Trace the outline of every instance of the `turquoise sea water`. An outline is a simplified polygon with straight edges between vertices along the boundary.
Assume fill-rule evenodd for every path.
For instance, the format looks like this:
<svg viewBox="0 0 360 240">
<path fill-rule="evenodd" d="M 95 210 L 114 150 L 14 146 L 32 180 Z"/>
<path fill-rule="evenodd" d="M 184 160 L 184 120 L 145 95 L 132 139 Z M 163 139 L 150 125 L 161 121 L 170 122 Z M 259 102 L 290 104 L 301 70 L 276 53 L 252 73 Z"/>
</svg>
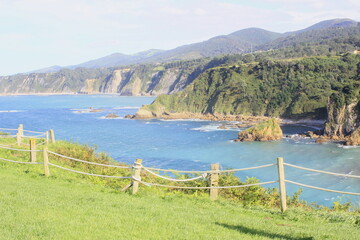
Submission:
<svg viewBox="0 0 360 240">
<path fill-rule="evenodd" d="M 107 152 L 115 159 L 122 162 L 131 163 L 137 158 L 142 158 L 144 165 L 165 168 L 188 170 L 208 170 L 211 163 L 220 163 L 223 168 L 240 168 L 275 163 L 277 157 L 283 157 L 286 162 L 306 167 L 342 173 L 349 173 L 360 176 L 360 148 L 344 148 L 332 143 L 318 145 L 312 139 L 285 138 L 281 141 L 266 143 L 255 142 L 243 143 L 235 143 L 230 140 L 236 138 L 238 130 L 220 130 L 216 128 L 222 123 L 209 121 L 183 120 L 174 121 L 152 120 L 107 119 L 103 117 L 109 113 L 115 113 L 122 117 L 128 114 L 134 114 L 141 105 L 151 103 L 154 98 L 150 97 L 121 97 L 113 95 L 61 95 L 57 96 L 0 96 L 0 128 L 16 128 L 21 122 L 26 130 L 44 131 L 54 128 L 57 139 L 69 140 L 98 146 L 98 150 Z M 338 190 L 360 193 L 360 179 L 352 179 L 308 172 L 287 167 L 285 174 L 287 179 L 311 185 Z M 302 198 L 308 201 L 328 205 L 342 197 L 343 201 L 350 199 L 359 206 L 360 197 L 352 197 L 304 188 Z M 242 179 L 254 176 L 263 181 L 277 180 L 277 172 L 275 167 L 237 173 Z M 282 127 L 285 134 L 294 134 L 312 129 L 304 126 L 292 126 L 288 125 Z M 288 194 L 296 191 L 298 187 L 287 183 Z M 97 113 L 89 113 L 88 107 L 99 108 L 105 111 Z M 278 185 L 267 185 L 272 188 Z"/>
</svg>

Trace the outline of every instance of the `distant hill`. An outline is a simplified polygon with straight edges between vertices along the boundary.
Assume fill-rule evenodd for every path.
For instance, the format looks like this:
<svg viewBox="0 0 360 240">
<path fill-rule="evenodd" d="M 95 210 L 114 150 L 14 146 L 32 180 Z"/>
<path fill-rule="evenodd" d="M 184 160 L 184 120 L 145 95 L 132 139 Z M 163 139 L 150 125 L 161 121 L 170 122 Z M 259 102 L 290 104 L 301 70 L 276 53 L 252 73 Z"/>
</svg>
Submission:
<svg viewBox="0 0 360 240">
<path fill-rule="evenodd" d="M 63 67 L 56 65 L 49 67 L 36 70 L 28 72 L 25 74 L 36 73 L 45 73 L 56 72 L 62 69 Z"/>
<path fill-rule="evenodd" d="M 193 58 L 206 57 L 212 57 L 227 54 L 231 54 L 242 53 L 246 52 L 251 51 L 251 48 L 271 41 L 282 36 L 282 34 L 268 31 L 263 29 L 257 28 L 247 28 L 227 35 L 219 36 L 215 37 L 203 42 L 197 43 L 181 46 L 177 48 L 171 50 L 165 51 L 155 56 L 149 58 L 147 61 L 154 61 L 185 60 Z"/>
<path fill-rule="evenodd" d="M 82 63 L 77 65 L 70 66 L 64 67 L 66 68 L 73 69 L 81 67 L 90 68 L 112 67 L 137 63 L 147 58 L 155 56 L 162 52 L 163 52 L 163 50 L 153 49 L 141 52 L 132 55 L 128 55 L 120 53 L 116 53 L 97 59 Z"/>
<path fill-rule="evenodd" d="M 353 27 L 357 25 L 359 23 L 351 19 L 345 18 L 340 18 L 338 19 L 334 19 L 322 21 L 307 28 L 296 31 L 283 33 L 285 34 L 283 35 L 292 35 L 301 33 L 313 30 L 316 30 L 329 28 L 340 27 L 344 28 L 349 27 Z"/>
<path fill-rule="evenodd" d="M 229 54 L 235 54 L 252 52 L 254 50 L 264 50 L 280 48 L 293 45 L 302 41 L 313 42 L 318 40 L 314 39 L 313 31 L 338 28 L 349 28 L 357 26 L 358 22 L 345 18 L 343 19 L 335 19 L 323 21 L 301 30 L 283 33 L 277 33 L 258 28 L 248 28 L 237 31 L 227 35 L 216 36 L 206 41 L 185 45 L 169 50 L 163 50 L 153 49 L 137 53 L 132 55 L 128 55 L 120 53 L 116 53 L 100 58 L 88 61 L 80 64 L 62 67 L 56 66 L 45 68 L 31 72 L 36 73 L 56 72 L 64 68 L 70 69 L 83 68 L 97 68 L 123 66 L 134 64 L 167 62 L 183 60 L 189 60 L 198 58 L 219 56 Z M 324 32 L 324 37 L 327 38 L 327 32 Z M 301 35 L 301 39 L 297 39 L 297 35 Z"/>
<path fill-rule="evenodd" d="M 321 55 L 334 54 L 344 52 L 352 51 L 360 47 L 360 24 L 356 24 L 355 26 L 341 27 L 333 27 L 322 29 L 311 30 L 293 35 L 276 39 L 273 41 L 262 45 L 256 50 L 260 50 L 281 49 L 288 48 L 288 52 L 297 52 L 301 54 L 298 56 L 306 56 Z M 292 57 L 290 56 L 283 56 L 286 57 Z"/>
</svg>

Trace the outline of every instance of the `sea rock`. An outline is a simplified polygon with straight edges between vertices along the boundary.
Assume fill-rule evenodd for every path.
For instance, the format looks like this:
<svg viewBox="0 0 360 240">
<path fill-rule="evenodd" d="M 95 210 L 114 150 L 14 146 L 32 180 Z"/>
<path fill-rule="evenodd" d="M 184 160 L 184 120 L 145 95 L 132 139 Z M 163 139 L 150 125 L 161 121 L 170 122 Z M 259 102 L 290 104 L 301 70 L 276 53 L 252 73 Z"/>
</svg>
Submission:
<svg viewBox="0 0 360 240">
<path fill-rule="evenodd" d="M 329 138 L 324 137 L 320 137 L 316 139 L 315 142 L 320 144 L 323 143 L 327 143 L 329 140 Z"/>
<path fill-rule="evenodd" d="M 279 124 L 279 120 L 273 118 L 266 121 L 262 122 L 255 126 L 238 133 L 238 139 L 234 140 L 236 141 L 269 141 L 278 140 L 282 139 L 283 134 Z"/>
<path fill-rule="evenodd" d="M 120 117 L 114 113 L 111 113 L 107 115 L 104 117 L 107 119 L 115 119 Z"/>
<path fill-rule="evenodd" d="M 360 128 L 358 128 L 346 139 L 345 144 L 346 145 L 351 146 L 356 145 L 360 145 Z"/>
<path fill-rule="evenodd" d="M 89 109 L 90 114 L 91 113 L 103 112 L 105 110 L 101 109 L 95 109 L 91 107 Z"/>
<path fill-rule="evenodd" d="M 345 94 L 343 93 L 332 94 L 328 102 L 327 108 L 328 114 L 328 118 L 324 128 L 323 133 L 324 137 L 327 137 L 334 141 L 344 141 L 346 145 L 360 145 L 360 99 L 359 92 L 351 99 L 347 99 Z"/>
</svg>

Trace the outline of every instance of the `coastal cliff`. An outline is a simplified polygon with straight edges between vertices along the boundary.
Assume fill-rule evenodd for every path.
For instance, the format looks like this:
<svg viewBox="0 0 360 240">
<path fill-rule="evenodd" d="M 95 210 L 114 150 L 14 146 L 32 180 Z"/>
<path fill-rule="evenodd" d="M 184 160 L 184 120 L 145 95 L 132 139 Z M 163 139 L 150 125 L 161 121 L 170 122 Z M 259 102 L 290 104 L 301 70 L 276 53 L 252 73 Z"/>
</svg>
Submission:
<svg viewBox="0 0 360 240">
<path fill-rule="evenodd" d="M 324 137 L 326 137 L 332 140 L 337 140 L 344 141 L 346 145 L 360 145 L 360 98 L 359 89 L 355 87 L 351 87 L 347 86 L 341 92 L 335 93 L 330 96 L 327 108 L 328 116 L 323 132 Z"/>
<path fill-rule="evenodd" d="M 233 121 L 252 117 L 257 121 L 259 117 L 276 117 L 292 119 L 322 119 L 326 121 L 322 134 L 322 138 L 338 141 L 342 141 L 349 145 L 360 145 L 360 115 L 359 92 L 360 56 L 348 54 L 341 57 L 316 57 L 293 61 L 275 61 L 265 60 L 258 63 L 245 64 L 234 66 L 223 66 L 209 69 L 203 73 L 182 91 L 171 95 L 162 95 L 156 98 L 152 104 L 144 106 L 135 114 L 134 118 L 197 118 L 215 120 L 228 120 Z"/>
<path fill-rule="evenodd" d="M 327 101 L 331 94 L 348 85 L 352 85 L 356 81 L 360 66 L 360 56 L 348 55 L 342 57 L 314 57 L 291 61 L 280 61 L 265 60 L 255 63 L 217 67 L 206 70 L 182 91 L 171 95 L 162 95 L 157 97 L 152 104 L 144 106 L 136 113 L 135 118 L 164 118 L 183 113 L 187 113 L 207 115 L 212 114 L 277 117 L 295 119 L 327 119 Z"/>
<path fill-rule="evenodd" d="M 84 68 L 72 69 L 63 69 L 57 72 L 47 73 L 34 73 L 0 77 L 0 94 L 16 94 L 67 93 L 97 94 L 101 93 L 112 94 L 117 94 L 125 96 L 158 95 L 175 93 L 182 90 L 187 85 L 193 81 L 204 69 L 208 68 L 209 60 L 201 59 L 203 60 L 195 60 L 185 61 L 178 63 L 151 64 L 135 65 L 126 67 L 90 69 Z"/>
</svg>

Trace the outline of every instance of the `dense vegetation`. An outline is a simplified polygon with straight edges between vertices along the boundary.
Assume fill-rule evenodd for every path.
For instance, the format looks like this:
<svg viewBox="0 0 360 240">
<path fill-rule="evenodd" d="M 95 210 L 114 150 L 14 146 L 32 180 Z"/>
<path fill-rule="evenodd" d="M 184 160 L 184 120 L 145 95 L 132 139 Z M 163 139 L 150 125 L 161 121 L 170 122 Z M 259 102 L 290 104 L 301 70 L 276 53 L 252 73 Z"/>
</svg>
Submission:
<svg viewBox="0 0 360 240">
<path fill-rule="evenodd" d="M 260 115 L 293 118 L 326 118 L 326 108 L 328 97 L 332 94 L 352 86 L 352 88 L 357 88 L 359 82 L 360 62 L 360 55 L 347 54 L 341 57 L 319 57 L 305 58 L 298 60 L 276 60 L 264 59 L 257 63 L 243 64 L 209 69 L 201 75 L 191 84 L 181 92 L 170 96 L 164 95 L 157 98 L 154 103 L 143 108 L 158 114 L 176 112 L 212 113 L 231 114 Z"/>
<path fill-rule="evenodd" d="M 282 49 L 282 51 L 276 51 L 268 53 L 268 56 L 276 58 L 290 58 L 308 56 L 337 55 L 341 53 L 350 52 L 360 48 L 360 26 L 359 24 L 355 26 L 344 28 L 331 28 L 308 31 L 295 35 L 277 39 L 260 47 L 259 50 Z"/>
<path fill-rule="evenodd" d="M 51 167 L 50 171 L 51 175 L 47 178 L 43 176 L 42 165 L 21 165 L 0 161 L 0 181 L 2 190 L 0 194 L 0 215 L 0 239 L 98 239 L 145 239 L 199 239 L 226 239 L 357 239 L 360 220 L 356 213 L 342 212 L 349 206 L 336 203 L 334 206 L 337 211 L 326 209 L 313 209 L 298 201 L 299 193 L 288 199 L 291 208 L 283 215 L 278 209 L 268 208 L 278 203 L 277 193 L 273 191 L 272 196 L 266 194 L 267 190 L 261 187 L 252 187 L 242 190 L 235 189 L 223 192 L 220 200 L 213 202 L 209 200 L 207 194 L 201 191 L 167 191 L 143 186 L 135 197 L 119 190 L 129 181 L 109 179 L 80 175 Z M 49 146 L 51 150 L 75 157 L 85 158 L 90 161 L 117 164 L 105 154 L 95 154 L 94 148 L 65 142 L 60 142 Z M 81 171 L 103 174 L 126 175 L 132 174 L 127 170 L 117 170 L 70 161 L 66 161 L 51 157 L 50 162 Z M 28 153 L 10 151 L 2 149 L 0 153 L 1 157 L 22 161 L 28 161 Z M 234 177 L 229 174 L 219 180 L 222 185 L 234 184 Z M 0 139 L 2 144 L 11 144 L 14 140 Z M 259 206 L 268 201 L 267 208 Z M 37 161 L 42 161 L 42 157 L 39 153 Z M 254 183 L 255 179 L 250 179 L 246 181 Z"/>
</svg>

